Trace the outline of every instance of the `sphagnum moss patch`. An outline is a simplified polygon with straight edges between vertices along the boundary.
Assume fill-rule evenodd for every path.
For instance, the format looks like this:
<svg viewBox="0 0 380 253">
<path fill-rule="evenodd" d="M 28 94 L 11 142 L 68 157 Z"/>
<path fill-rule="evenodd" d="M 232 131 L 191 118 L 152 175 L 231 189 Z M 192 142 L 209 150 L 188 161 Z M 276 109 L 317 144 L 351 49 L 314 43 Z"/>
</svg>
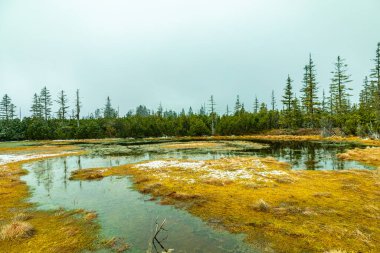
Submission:
<svg viewBox="0 0 380 253">
<path fill-rule="evenodd" d="M 131 175 L 135 183 L 135 187 L 141 192 L 151 194 L 153 198 L 160 198 L 162 204 L 171 204 L 185 208 L 193 214 L 231 232 L 247 234 L 247 241 L 265 251 L 288 252 L 323 252 L 331 250 L 340 250 L 348 252 L 379 252 L 380 230 L 380 218 L 378 214 L 380 199 L 379 172 L 363 170 L 329 171 L 294 171 L 289 169 L 289 165 L 270 158 L 247 157 L 249 158 L 224 158 L 216 160 L 203 161 L 181 160 L 161 160 L 110 168 L 81 170 L 73 173 L 72 179 L 92 179 L 97 174 L 97 178 L 114 175 Z"/>
</svg>

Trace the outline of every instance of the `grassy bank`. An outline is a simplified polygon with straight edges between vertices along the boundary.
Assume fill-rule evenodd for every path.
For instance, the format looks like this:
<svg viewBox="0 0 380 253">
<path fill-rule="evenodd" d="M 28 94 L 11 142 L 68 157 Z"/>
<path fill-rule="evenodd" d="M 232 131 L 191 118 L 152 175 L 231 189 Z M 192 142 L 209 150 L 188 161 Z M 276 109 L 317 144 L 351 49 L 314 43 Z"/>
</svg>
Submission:
<svg viewBox="0 0 380 253">
<path fill-rule="evenodd" d="M 35 205 L 27 202 L 26 199 L 30 196 L 30 192 L 25 182 L 21 181 L 20 177 L 28 172 L 22 169 L 22 165 L 27 162 L 43 159 L 47 157 L 55 157 L 76 154 L 81 151 L 76 147 L 72 146 L 60 146 L 45 145 L 40 143 L 36 146 L 32 143 L 27 142 L 25 143 L 9 143 L 0 145 L 0 153 L 3 157 L 8 156 L 9 161 L 0 165 L 0 194 L 1 198 L 0 213 L 0 246 L 1 252 L 68 252 L 80 252 L 86 249 L 93 249 L 97 236 L 98 227 L 96 223 L 85 218 L 87 214 L 84 210 L 67 211 L 63 210 L 47 211 L 42 211 L 36 210 Z"/>
</svg>

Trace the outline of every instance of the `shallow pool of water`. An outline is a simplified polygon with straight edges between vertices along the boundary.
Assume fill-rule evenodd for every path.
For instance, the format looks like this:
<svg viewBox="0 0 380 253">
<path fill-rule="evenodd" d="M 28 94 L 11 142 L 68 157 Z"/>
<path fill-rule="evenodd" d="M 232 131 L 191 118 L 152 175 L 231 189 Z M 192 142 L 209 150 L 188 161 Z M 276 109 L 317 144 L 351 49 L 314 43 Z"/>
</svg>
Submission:
<svg viewBox="0 0 380 253">
<path fill-rule="evenodd" d="M 39 204 L 39 209 L 55 209 L 61 207 L 71 209 L 84 208 L 82 209 L 97 211 L 101 228 L 101 234 L 104 238 L 121 237 L 133 246 L 129 252 L 145 252 L 151 240 L 153 228 L 157 219 L 161 222 L 165 217 L 167 221 L 165 227 L 168 230 L 161 235 L 168 238 L 162 244 L 166 249 L 173 248 L 177 252 L 257 252 L 243 242 L 244 236 L 232 234 L 227 232 L 214 229 L 198 218 L 191 215 L 185 211 L 177 209 L 171 206 L 164 206 L 152 201 L 148 201 L 149 197 L 141 194 L 131 188 L 132 184 L 128 177 L 107 177 L 100 181 L 72 181 L 68 180 L 71 171 L 78 169 L 120 165 L 144 159 L 143 157 L 136 158 L 106 157 L 75 156 L 71 157 L 53 158 L 28 164 L 24 166 L 30 173 L 23 178 L 32 189 L 33 193 L 29 201 Z M 157 250 L 161 253 L 163 249 L 157 244 Z"/>
<path fill-rule="evenodd" d="M 245 156 L 273 157 L 280 161 L 289 163 L 294 170 L 332 170 L 355 169 L 376 169 L 375 167 L 363 164 L 363 163 L 338 159 L 336 155 L 356 147 L 361 148 L 365 146 L 349 143 L 308 142 L 300 141 L 268 141 L 261 140 L 252 142 L 258 142 L 269 145 L 267 148 L 255 149 L 243 149 L 233 151 L 227 150 L 197 149 L 187 149 L 166 151 L 167 153 L 163 154 L 151 153 L 150 156 L 157 159 L 164 157 L 165 158 L 200 159 L 216 159 L 222 157 Z"/>
</svg>

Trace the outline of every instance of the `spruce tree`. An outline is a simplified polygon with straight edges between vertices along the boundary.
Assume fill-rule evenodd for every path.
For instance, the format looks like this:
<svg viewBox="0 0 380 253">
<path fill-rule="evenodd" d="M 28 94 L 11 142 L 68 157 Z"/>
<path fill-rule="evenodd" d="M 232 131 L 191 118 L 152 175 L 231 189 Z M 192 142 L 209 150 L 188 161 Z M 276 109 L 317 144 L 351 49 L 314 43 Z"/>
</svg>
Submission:
<svg viewBox="0 0 380 253">
<path fill-rule="evenodd" d="M 62 89 L 59 93 L 58 97 L 56 101 L 58 104 L 59 108 L 57 112 L 58 118 L 62 120 L 65 120 L 67 115 L 67 111 L 69 107 L 68 105 L 68 101 L 67 96 L 63 90 Z"/>
<path fill-rule="evenodd" d="M 330 88 L 331 104 L 330 106 L 333 114 L 341 114 L 347 112 L 349 108 L 349 99 L 348 99 L 350 95 L 348 91 L 353 90 L 346 86 L 351 82 L 350 77 L 347 73 L 347 65 L 344 59 L 338 56 L 335 64 L 335 70 L 332 72 L 333 76 L 331 80 Z"/>
<path fill-rule="evenodd" d="M 254 106 L 253 109 L 254 113 L 258 113 L 259 109 L 259 102 L 257 96 L 255 96 Z"/>
<path fill-rule="evenodd" d="M 215 108 L 216 104 L 213 96 L 212 94 L 209 101 L 209 108 L 211 120 L 211 134 L 214 135 L 215 133 L 216 115 Z"/>
<path fill-rule="evenodd" d="M 199 111 L 199 115 L 203 115 L 202 116 L 206 115 L 206 110 L 204 105 L 201 105 L 201 107 Z"/>
<path fill-rule="evenodd" d="M 372 82 L 374 82 L 379 92 L 380 92 L 380 41 L 377 45 L 376 54 L 374 59 L 373 60 L 373 61 L 375 64 L 374 68 L 372 69 L 371 70 L 370 78 L 372 79 Z"/>
<path fill-rule="evenodd" d="M 272 90 L 271 97 L 271 107 L 272 111 L 275 111 L 276 107 L 276 102 L 275 97 L 274 90 Z"/>
<path fill-rule="evenodd" d="M 239 114 L 241 110 L 242 106 L 240 102 L 240 99 L 238 94 L 236 100 L 234 110 L 235 115 Z"/>
<path fill-rule="evenodd" d="M 380 41 L 377 45 L 377 47 L 375 57 L 373 60 L 374 64 L 374 68 L 372 69 L 371 70 L 370 76 L 371 80 L 371 84 L 377 89 L 375 90 L 374 91 L 374 99 L 373 104 L 376 111 L 377 118 L 377 122 L 380 126 Z"/>
<path fill-rule="evenodd" d="M 192 107 L 190 105 L 188 112 L 189 117 L 190 116 L 194 115 Z"/>
<path fill-rule="evenodd" d="M 51 110 L 52 102 L 50 92 L 45 85 L 41 91 L 39 96 L 41 105 L 42 113 L 43 116 L 45 120 L 48 120 L 51 116 Z"/>
<path fill-rule="evenodd" d="M 161 101 L 157 110 L 157 115 L 160 117 L 164 116 L 163 115 L 163 109 Z"/>
<path fill-rule="evenodd" d="M 109 95 L 106 100 L 106 104 L 104 110 L 103 109 L 103 114 L 104 118 L 114 118 L 118 115 L 117 114 L 116 110 L 112 107 L 110 97 L 109 99 Z M 136 111 L 137 113 L 137 110 Z"/>
<path fill-rule="evenodd" d="M 32 117 L 35 118 L 42 118 L 42 105 L 40 99 L 40 97 L 35 93 L 33 97 L 32 105 L 30 111 L 32 113 Z"/>
<path fill-rule="evenodd" d="M 286 81 L 286 85 L 284 90 L 284 94 L 282 97 L 282 102 L 284 105 L 286 111 L 289 112 L 291 111 L 293 96 L 292 84 L 293 80 L 291 79 L 289 75 Z"/>
<path fill-rule="evenodd" d="M 314 62 L 309 54 L 309 62 L 304 68 L 305 71 L 303 81 L 303 86 L 301 90 L 302 94 L 301 100 L 306 116 L 308 122 L 308 126 L 315 127 L 317 119 L 316 120 L 316 115 L 318 111 L 318 107 L 320 103 L 319 103 L 317 94 L 318 90 L 316 78 L 315 67 Z"/>
<path fill-rule="evenodd" d="M 15 115 L 15 106 L 12 102 L 10 97 L 6 94 L 5 94 L 0 102 L 0 119 L 8 121 L 9 120 L 13 119 Z"/>
<path fill-rule="evenodd" d="M 370 83 L 367 76 L 366 75 L 363 81 L 363 88 L 360 92 L 359 99 L 359 104 L 360 108 L 365 109 L 369 109 L 372 99 L 372 92 Z"/>
</svg>

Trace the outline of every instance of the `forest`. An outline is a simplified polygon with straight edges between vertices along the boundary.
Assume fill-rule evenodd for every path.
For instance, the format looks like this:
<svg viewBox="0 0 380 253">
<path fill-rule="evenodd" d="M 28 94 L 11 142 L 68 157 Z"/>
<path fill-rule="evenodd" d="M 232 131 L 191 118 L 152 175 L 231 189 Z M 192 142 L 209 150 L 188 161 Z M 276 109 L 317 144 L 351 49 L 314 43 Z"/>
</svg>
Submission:
<svg viewBox="0 0 380 253">
<path fill-rule="evenodd" d="M 105 105 L 89 115 L 81 116 L 82 103 L 80 97 L 80 90 L 76 91 L 74 106 L 70 107 L 66 92 L 61 90 L 55 100 L 47 87 L 43 87 L 39 93 L 35 93 L 31 98 L 30 117 L 17 116 L 17 107 L 6 93 L 0 101 L 0 141 L 17 140 L 72 139 L 101 138 L 110 138 L 180 136 L 227 135 L 241 135 L 261 133 L 268 130 L 279 129 L 290 131 L 300 129 L 318 129 L 325 136 L 338 134 L 364 136 L 378 139 L 380 131 L 380 43 L 378 43 L 373 60 L 373 66 L 368 75 L 363 77 L 363 83 L 359 95 L 359 101 L 354 101 L 350 98 L 355 91 L 350 87 L 351 79 L 345 59 L 338 55 L 331 74 L 331 80 L 328 91 L 320 91 L 315 63 L 310 55 L 304 70 L 302 86 L 300 91 L 294 90 L 294 83 L 291 76 L 284 78 L 284 88 L 280 97 L 281 105 L 277 105 L 274 91 L 269 105 L 259 101 L 257 97 L 253 99 L 253 106 L 242 103 L 237 95 L 233 109 L 226 106 L 225 113 L 216 113 L 215 108 L 215 98 L 211 95 L 208 101 L 197 111 L 191 108 L 177 112 L 170 110 L 164 110 L 161 105 L 156 110 L 152 110 L 143 105 L 139 105 L 135 110 L 131 110 L 125 115 L 119 115 L 119 111 L 112 106 L 111 99 L 107 96 Z M 53 113 L 52 104 L 56 103 L 58 110 Z"/>
</svg>

